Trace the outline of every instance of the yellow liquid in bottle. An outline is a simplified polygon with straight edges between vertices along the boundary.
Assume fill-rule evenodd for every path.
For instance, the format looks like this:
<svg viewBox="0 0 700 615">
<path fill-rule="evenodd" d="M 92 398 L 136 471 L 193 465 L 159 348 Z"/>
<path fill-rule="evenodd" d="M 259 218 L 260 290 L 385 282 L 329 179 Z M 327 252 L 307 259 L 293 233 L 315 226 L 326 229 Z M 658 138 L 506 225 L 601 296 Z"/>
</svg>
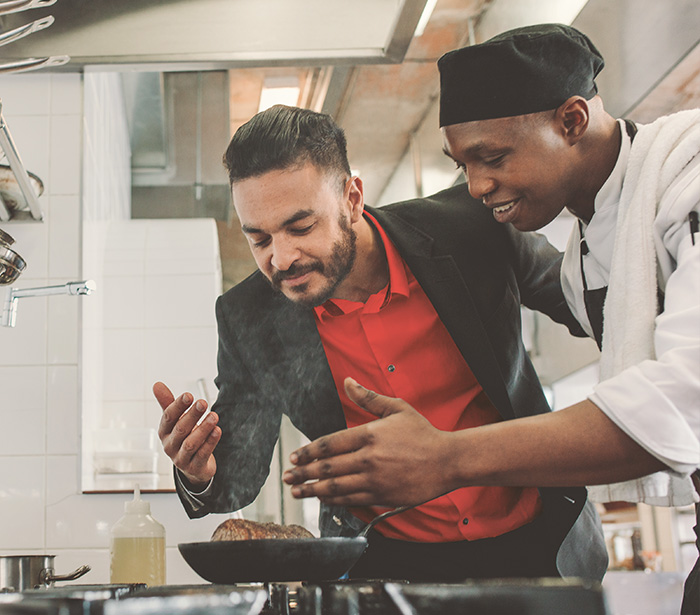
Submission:
<svg viewBox="0 0 700 615">
<path fill-rule="evenodd" d="M 111 556 L 110 583 L 144 583 L 150 586 L 165 585 L 165 537 L 128 537 L 126 538 L 113 538 L 111 545 Z"/>
</svg>

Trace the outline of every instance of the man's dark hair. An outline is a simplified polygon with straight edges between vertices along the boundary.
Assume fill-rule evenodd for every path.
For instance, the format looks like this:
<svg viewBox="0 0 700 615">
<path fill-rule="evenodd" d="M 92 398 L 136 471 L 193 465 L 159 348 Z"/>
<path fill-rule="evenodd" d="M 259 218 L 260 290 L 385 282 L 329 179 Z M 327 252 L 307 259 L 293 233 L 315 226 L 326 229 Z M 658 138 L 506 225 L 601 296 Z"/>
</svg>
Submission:
<svg viewBox="0 0 700 615">
<path fill-rule="evenodd" d="M 227 149 L 223 159 L 231 183 L 260 175 L 272 170 L 279 170 L 302 165 L 309 161 L 319 169 L 346 177 L 351 175 L 344 132 L 329 115 L 305 109 L 280 105 L 276 105 L 257 114 L 236 131 Z"/>
</svg>

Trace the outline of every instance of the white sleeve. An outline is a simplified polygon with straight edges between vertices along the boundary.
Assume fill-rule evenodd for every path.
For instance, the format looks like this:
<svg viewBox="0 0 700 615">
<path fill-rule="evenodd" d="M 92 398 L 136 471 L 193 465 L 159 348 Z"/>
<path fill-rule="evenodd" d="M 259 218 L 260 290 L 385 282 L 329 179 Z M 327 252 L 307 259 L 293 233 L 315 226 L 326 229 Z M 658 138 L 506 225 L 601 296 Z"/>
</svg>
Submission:
<svg viewBox="0 0 700 615">
<path fill-rule="evenodd" d="M 628 435 L 678 474 L 689 474 L 700 465 L 700 234 L 695 234 L 695 245 L 691 241 L 690 227 L 686 216 L 674 226 L 673 233 L 667 234 L 663 241 L 668 249 L 672 245 L 671 254 L 677 266 L 666 282 L 664 311 L 656 318 L 654 340 L 657 359 L 644 361 L 597 385 L 590 399 Z M 700 211 L 700 199 L 697 195 L 691 209 Z"/>
</svg>

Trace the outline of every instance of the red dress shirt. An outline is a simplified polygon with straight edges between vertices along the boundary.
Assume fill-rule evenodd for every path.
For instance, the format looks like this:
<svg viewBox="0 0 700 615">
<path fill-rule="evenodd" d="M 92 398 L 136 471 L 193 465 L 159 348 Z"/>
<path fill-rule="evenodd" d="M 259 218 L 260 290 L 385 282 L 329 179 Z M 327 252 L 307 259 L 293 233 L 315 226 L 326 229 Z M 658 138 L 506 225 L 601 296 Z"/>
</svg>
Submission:
<svg viewBox="0 0 700 615">
<path fill-rule="evenodd" d="M 441 430 L 454 431 L 497 422 L 502 419 L 480 386 L 425 294 L 394 246 L 374 218 L 365 214 L 378 231 L 385 248 L 389 267 L 389 285 L 363 303 L 337 299 L 330 300 L 315 309 L 315 316 L 321 339 L 340 398 L 348 427 L 357 426 L 376 419 L 348 399 L 342 382 L 349 375 L 366 387 L 384 395 L 402 398 Z M 538 514 L 541 506 L 537 488 L 467 487 L 455 491 L 381 522 L 375 529 L 386 537 L 403 540 L 426 542 L 449 542 L 498 536 L 527 524 Z M 386 508 L 352 508 L 353 514 L 367 522 Z"/>
</svg>

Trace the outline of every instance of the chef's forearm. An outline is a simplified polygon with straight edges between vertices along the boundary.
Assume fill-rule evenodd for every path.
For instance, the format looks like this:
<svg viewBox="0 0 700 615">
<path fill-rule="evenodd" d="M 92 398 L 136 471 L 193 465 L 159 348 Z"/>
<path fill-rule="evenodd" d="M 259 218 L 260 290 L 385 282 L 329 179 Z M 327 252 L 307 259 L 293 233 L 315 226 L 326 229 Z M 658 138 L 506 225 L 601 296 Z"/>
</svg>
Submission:
<svg viewBox="0 0 700 615">
<path fill-rule="evenodd" d="M 645 450 L 621 430 L 598 408 L 587 400 L 562 410 L 542 415 L 512 420 L 455 433 L 451 441 L 452 453 L 449 457 L 452 461 L 449 473 L 453 483 L 460 486 L 471 485 L 533 486 L 548 487 L 605 484 L 636 478 L 667 468 L 664 464 Z"/>
</svg>

